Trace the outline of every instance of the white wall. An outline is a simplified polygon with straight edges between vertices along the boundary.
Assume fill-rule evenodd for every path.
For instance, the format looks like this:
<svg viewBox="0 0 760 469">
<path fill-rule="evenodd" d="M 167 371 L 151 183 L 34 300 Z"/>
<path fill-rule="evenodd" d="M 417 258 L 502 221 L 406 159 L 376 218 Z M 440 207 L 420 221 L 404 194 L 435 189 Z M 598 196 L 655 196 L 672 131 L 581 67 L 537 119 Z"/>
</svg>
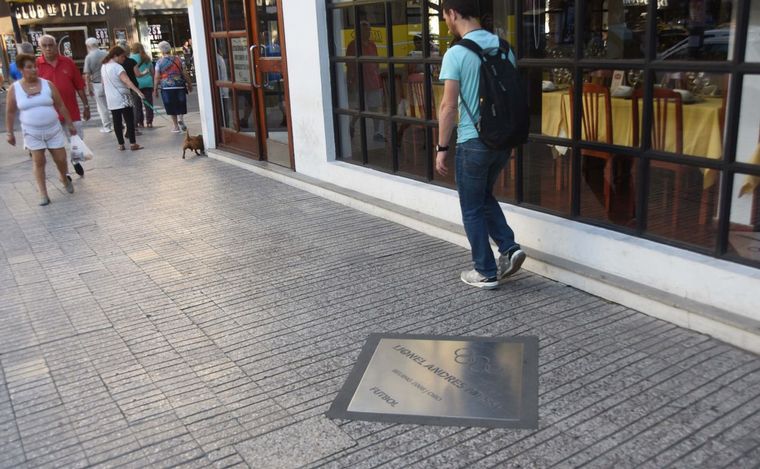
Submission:
<svg viewBox="0 0 760 469">
<path fill-rule="evenodd" d="M 187 5 L 190 24 L 191 35 L 193 39 L 194 59 L 194 65 L 196 73 L 196 87 L 193 91 L 198 93 L 199 105 L 201 110 L 200 115 L 202 133 L 206 148 L 215 148 L 215 133 L 213 113 L 213 107 L 212 80 L 206 59 L 212 52 L 206 43 L 202 9 L 200 7 L 200 2 L 194 2 L 188 0 Z"/>
<path fill-rule="evenodd" d="M 514 206 L 504 205 L 505 214 L 517 233 L 518 241 L 525 246 L 691 300 L 713 306 L 760 321 L 760 311 L 756 293 L 760 288 L 760 270 L 720 260 L 637 238 Z M 460 223 L 461 217 L 455 191 L 387 174 L 335 160 L 335 148 L 332 113 L 325 0 L 298 0 L 283 2 L 296 170 L 300 173 L 454 223 Z M 204 117 L 211 126 L 210 111 Z"/>
</svg>

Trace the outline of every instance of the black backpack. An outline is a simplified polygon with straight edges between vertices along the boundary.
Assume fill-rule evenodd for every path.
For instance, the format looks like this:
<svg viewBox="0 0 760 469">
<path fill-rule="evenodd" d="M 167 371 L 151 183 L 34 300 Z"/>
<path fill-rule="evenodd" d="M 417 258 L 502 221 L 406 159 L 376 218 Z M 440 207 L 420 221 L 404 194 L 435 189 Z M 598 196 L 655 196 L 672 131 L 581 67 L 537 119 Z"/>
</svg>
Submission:
<svg viewBox="0 0 760 469">
<path fill-rule="evenodd" d="M 529 131 L 529 110 L 527 100 L 527 94 L 518 71 L 509 59 L 510 47 L 507 41 L 500 38 L 498 53 L 493 53 L 493 49 L 485 51 L 474 41 L 467 39 L 460 40 L 455 44 L 465 47 L 478 55 L 481 60 L 479 94 L 480 119 L 476 121 L 467 103 L 463 101 L 466 110 L 478 131 L 481 141 L 489 148 L 495 150 L 508 150 L 526 142 Z"/>
</svg>

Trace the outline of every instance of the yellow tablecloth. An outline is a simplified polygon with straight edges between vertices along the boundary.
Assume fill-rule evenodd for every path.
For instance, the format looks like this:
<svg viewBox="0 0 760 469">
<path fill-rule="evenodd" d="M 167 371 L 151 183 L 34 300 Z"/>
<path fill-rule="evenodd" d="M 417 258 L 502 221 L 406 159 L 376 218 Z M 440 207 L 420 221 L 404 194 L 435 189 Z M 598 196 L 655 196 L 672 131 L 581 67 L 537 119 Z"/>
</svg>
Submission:
<svg viewBox="0 0 760 469">
<path fill-rule="evenodd" d="M 722 156 L 722 141 L 720 129 L 720 110 L 722 103 L 721 98 L 706 98 L 703 102 L 683 105 L 683 152 L 687 155 L 701 156 L 719 160 Z M 556 92 L 544 92 L 542 98 L 542 133 L 554 137 L 567 137 L 571 135 L 570 126 L 571 119 L 569 93 L 562 91 Z M 631 108 L 633 101 L 629 99 L 611 98 L 613 143 L 622 146 L 631 146 L 633 139 L 632 113 Z M 605 111 L 602 99 L 600 97 L 600 141 L 606 141 L 606 129 L 604 123 Z M 704 170 L 704 188 L 711 187 L 716 181 L 716 171 Z M 675 152 L 675 132 L 667 131 L 665 151 Z M 669 110 L 668 116 L 675 116 L 675 110 Z"/>
<path fill-rule="evenodd" d="M 747 181 L 741 188 L 739 193 L 739 197 L 750 194 L 760 185 L 760 177 L 754 176 L 748 176 Z M 760 143 L 759 143 L 752 155 L 748 163 L 760 165 Z"/>
</svg>

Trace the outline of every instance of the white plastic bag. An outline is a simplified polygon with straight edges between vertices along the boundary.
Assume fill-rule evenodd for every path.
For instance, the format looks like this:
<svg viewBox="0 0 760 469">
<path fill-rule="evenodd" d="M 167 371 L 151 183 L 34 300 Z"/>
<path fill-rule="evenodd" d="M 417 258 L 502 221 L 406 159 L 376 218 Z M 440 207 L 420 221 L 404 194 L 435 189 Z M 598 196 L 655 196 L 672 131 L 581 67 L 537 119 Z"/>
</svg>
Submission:
<svg viewBox="0 0 760 469">
<path fill-rule="evenodd" d="M 93 159 L 93 154 L 91 150 L 85 143 L 82 138 L 77 135 L 73 135 L 70 140 L 71 146 L 71 162 L 77 162 L 89 160 Z"/>
</svg>

